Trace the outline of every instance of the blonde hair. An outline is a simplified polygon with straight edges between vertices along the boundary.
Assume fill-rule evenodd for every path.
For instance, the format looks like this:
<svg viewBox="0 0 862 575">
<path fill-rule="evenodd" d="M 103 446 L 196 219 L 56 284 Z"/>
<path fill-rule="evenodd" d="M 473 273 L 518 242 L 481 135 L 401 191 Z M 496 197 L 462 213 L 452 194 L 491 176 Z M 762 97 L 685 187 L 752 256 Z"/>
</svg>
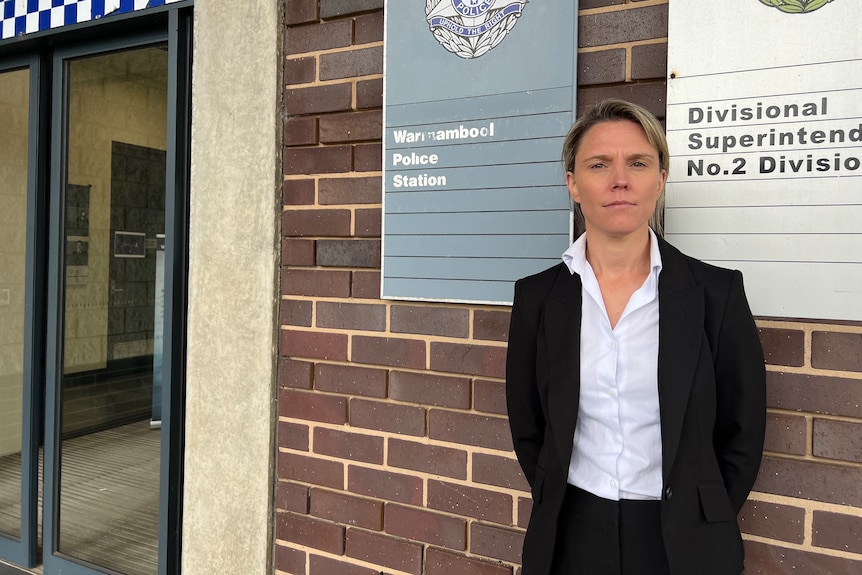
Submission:
<svg viewBox="0 0 862 575">
<path fill-rule="evenodd" d="M 582 139 L 589 130 L 598 124 L 605 122 L 630 121 L 638 125 L 643 129 L 650 144 L 657 150 L 661 169 L 669 172 L 669 154 L 667 141 L 661 124 L 653 114 L 639 105 L 619 99 L 606 99 L 594 105 L 572 125 L 563 144 L 562 161 L 567 172 L 573 171 L 575 158 Z M 663 237 L 663 221 L 665 200 L 663 192 L 657 200 L 654 212 L 649 221 L 650 226 L 658 236 Z M 583 213 L 579 204 L 573 203 L 576 230 L 585 230 L 585 223 Z"/>
</svg>

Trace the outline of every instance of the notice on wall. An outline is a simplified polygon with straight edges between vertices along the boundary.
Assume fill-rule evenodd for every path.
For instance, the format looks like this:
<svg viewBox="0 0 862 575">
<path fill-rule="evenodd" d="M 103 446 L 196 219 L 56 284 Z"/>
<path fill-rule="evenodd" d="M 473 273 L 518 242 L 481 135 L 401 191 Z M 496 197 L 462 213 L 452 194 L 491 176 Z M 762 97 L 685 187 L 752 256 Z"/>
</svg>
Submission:
<svg viewBox="0 0 862 575">
<path fill-rule="evenodd" d="M 688 254 L 718 265 L 742 270 L 752 310 L 758 316 L 821 319 L 862 320 L 862 31 L 859 5 L 855 0 L 738 0 L 731 9 L 707 16 L 705 4 L 694 2 L 672 2 L 669 7 L 669 31 L 667 132 L 672 160 L 667 189 L 667 238 Z"/>
<path fill-rule="evenodd" d="M 393 299 L 511 304 L 514 280 L 554 265 L 570 243 L 572 222 L 560 157 L 563 139 L 572 122 L 575 99 L 576 18 L 577 2 L 554 0 L 537 3 L 524 0 L 428 0 L 424 3 L 395 0 L 386 3 L 384 135 L 384 196 L 382 297 Z"/>
</svg>

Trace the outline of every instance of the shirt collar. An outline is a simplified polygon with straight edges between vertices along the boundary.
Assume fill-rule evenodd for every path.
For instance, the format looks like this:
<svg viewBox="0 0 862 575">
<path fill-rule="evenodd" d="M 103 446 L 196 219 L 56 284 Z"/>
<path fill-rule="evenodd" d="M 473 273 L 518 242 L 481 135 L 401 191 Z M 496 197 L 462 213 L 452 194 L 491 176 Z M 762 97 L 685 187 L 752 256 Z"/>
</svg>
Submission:
<svg viewBox="0 0 862 575">
<path fill-rule="evenodd" d="M 586 255 L 586 234 L 584 231 L 576 240 L 562 255 L 563 262 L 566 264 L 571 274 L 577 274 L 582 277 L 587 264 Z M 648 228 L 650 239 L 650 257 L 651 275 L 656 278 L 662 269 L 662 263 L 661 256 L 656 235 L 651 228 Z"/>
</svg>

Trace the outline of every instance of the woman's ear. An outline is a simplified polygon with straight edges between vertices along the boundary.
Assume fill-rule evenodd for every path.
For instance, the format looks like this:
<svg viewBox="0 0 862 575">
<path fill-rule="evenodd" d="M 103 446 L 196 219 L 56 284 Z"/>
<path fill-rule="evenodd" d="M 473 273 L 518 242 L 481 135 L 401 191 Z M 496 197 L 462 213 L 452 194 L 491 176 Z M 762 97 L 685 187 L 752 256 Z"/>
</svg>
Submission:
<svg viewBox="0 0 862 575">
<path fill-rule="evenodd" d="M 660 197 L 665 189 L 665 185 L 667 180 L 667 174 L 668 176 L 667 170 L 662 169 L 661 171 L 657 197 Z"/>
<path fill-rule="evenodd" d="M 579 193 L 575 182 L 575 178 L 573 172 L 567 170 L 566 177 L 566 181 L 569 194 L 573 201 L 580 204 L 579 197 Z"/>
</svg>

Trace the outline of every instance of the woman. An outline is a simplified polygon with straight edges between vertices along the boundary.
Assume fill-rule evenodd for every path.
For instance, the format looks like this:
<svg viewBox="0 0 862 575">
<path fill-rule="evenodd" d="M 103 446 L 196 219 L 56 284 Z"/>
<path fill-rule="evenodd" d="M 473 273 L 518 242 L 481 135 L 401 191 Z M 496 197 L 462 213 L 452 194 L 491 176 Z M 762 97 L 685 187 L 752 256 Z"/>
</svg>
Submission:
<svg viewBox="0 0 862 575">
<path fill-rule="evenodd" d="M 743 547 L 736 517 L 754 483 L 760 463 L 765 425 L 765 371 L 759 337 L 744 294 L 741 273 L 711 266 L 684 255 L 661 238 L 660 224 L 669 160 L 666 140 L 657 118 L 639 106 L 617 99 L 597 104 L 571 127 L 563 148 L 567 185 L 584 232 L 564 254 L 562 264 L 516 282 L 507 361 L 507 401 L 515 451 L 532 491 L 533 508 L 523 547 L 523 575 L 739 575 L 743 570 Z"/>
</svg>

